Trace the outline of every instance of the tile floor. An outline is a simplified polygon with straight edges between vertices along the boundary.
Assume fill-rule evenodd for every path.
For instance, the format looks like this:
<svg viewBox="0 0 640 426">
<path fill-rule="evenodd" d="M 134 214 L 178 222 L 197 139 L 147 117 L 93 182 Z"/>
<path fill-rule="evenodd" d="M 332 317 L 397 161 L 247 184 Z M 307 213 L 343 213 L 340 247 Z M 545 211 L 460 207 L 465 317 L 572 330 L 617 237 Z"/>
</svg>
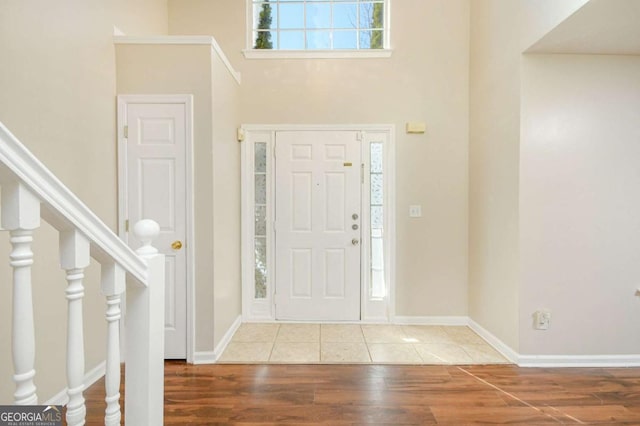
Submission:
<svg viewBox="0 0 640 426">
<path fill-rule="evenodd" d="M 296 364 L 331 363 L 427 364 L 488 364 L 509 363 L 505 358 L 468 327 L 462 326 L 390 325 L 259 323 L 246 323 L 241 325 L 219 359 L 220 363 L 287 363 Z"/>
</svg>

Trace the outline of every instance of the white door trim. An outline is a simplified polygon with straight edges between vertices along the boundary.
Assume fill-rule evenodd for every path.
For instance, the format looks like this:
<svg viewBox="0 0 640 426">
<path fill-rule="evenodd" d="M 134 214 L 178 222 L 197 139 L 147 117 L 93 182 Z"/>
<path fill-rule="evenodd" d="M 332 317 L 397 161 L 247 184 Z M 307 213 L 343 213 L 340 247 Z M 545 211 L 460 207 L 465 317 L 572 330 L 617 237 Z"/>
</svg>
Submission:
<svg viewBox="0 0 640 426">
<path fill-rule="evenodd" d="M 186 336 L 187 362 L 192 363 L 194 358 L 195 348 L 195 311 L 194 307 L 195 283 L 195 258 L 194 207 L 193 146 L 193 95 L 117 95 L 117 140 L 118 162 L 118 235 L 126 242 L 128 237 L 125 226 L 128 194 L 127 159 L 126 141 L 124 127 L 126 120 L 128 104 L 142 103 L 173 104 L 184 104 L 186 114 L 186 145 L 185 149 L 186 159 L 186 207 L 186 236 L 187 244 L 185 244 L 186 256 L 186 301 L 187 325 Z"/>
<path fill-rule="evenodd" d="M 255 299 L 254 264 L 255 260 L 254 245 L 254 228 L 255 224 L 254 207 L 254 144 L 262 142 L 267 144 L 267 173 L 271 178 L 267 183 L 267 237 L 269 241 L 267 248 L 267 271 L 276 271 L 273 256 L 275 248 L 273 222 L 275 207 L 273 200 L 275 177 L 273 166 L 273 151 L 276 131 L 361 131 L 363 135 L 363 154 L 365 143 L 380 139 L 384 142 L 384 159 L 385 253 L 385 272 L 388 298 L 381 300 L 375 300 L 368 297 L 368 287 L 362 284 L 361 309 L 361 323 L 382 322 L 392 322 L 395 316 L 395 271 L 396 267 L 395 188 L 395 126 L 391 124 L 337 125 L 269 125 L 251 124 L 242 126 L 244 141 L 241 147 L 242 205 L 242 235 L 241 239 L 242 265 L 242 309 L 243 321 L 275 321 L 274 296 L 274 285 L 270 281 L 272 274 L 267 275 L 267 293 L 264 299 Z M 362 250 L 363 270 L 369 266 L 368 251 Z M 363 212 L 368 195 L 363 201 Z M 369 190 L 367 185 L 362 192 Z M 366 239 L 363 230 L 363 241 Z"/>
</svg>

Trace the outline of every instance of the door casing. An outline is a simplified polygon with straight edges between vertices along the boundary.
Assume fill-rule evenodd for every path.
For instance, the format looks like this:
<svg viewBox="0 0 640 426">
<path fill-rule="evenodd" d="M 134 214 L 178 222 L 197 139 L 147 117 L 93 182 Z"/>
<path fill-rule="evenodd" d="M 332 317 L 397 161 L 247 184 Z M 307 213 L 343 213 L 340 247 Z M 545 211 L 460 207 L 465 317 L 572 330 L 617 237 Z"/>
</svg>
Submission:
<svg viewBox="0 0 640 426">
<path fill-rule="evenodd" d="M 195 311 L 194 307 L 195 285 L 195 260 L 194 207 L 193 147 L 193 95 L 170 95 L 140 95 L 128 94 L 117 96 L 117 108 L 118 194 L 118 236 L 125 241 L 129 240 L 126 227 L 128 190 L 127 171 L 127 156 L 125 130 L 127 108 L 129 104 L 143 103 L 148 104 L 183 104 L 185 108 L 186 143 L 185 150 L 185 189 L 186 203 L 185 208 L 187 245 L 185 243 L 186 259 L 186 361 L 192 363 L 194 359 L 195 347 Z M 130 228 L 135 224 L 129 224 Z"/>
<path fill-rule="evenodd" d="M 395 229 L 395 124 L 333 125 L 296 125 L 278 124 L 274 125 L 247 124 L 240 126 L 239 139 L 243 141 L 241 146 L 242 206 L 242 321 L 254 322 L 259 321 L 275 321 L 274 283 L 269 283 L 266 297 L 262 299 L 254 299 L 254 264 L 255 260 L 254 245 L 254 193 L 253 188 L 254 144 L 258 142 L 267 142 L 268 154 L 272 159 L 276 132 L 283 131 L 360 131 L 363 136 L 362 146 L 370 142 L 380 140 L 385 144 L 384 157 L 385 182 L 384 187 L 385 218 L 385 274 L 388 293 L 384 300 L 376 300 L 369 298 L 366 278 L 369 273 L 370 263 L 364 242 L 365 234 L 369 232 L 369 222 L 362 222 L 362 230 L 363 252 L 362 251 L 361 319 L 355 323 L 382 323 L 394 321 L 395 313 L 395 254 L 396 250 Z M 275 271 L 273 255 L 275 251 L 273 232 L 275 181 L 274 171 L 268 160 L 267 169 L 271 177 L 267 183 L 267 198 L 270 205 L 267 210 L 268 243 L 267 262 L 269 271 Z M 368 187 L 363 187 L 362 210 L 369 204 Z"/>
</svg>

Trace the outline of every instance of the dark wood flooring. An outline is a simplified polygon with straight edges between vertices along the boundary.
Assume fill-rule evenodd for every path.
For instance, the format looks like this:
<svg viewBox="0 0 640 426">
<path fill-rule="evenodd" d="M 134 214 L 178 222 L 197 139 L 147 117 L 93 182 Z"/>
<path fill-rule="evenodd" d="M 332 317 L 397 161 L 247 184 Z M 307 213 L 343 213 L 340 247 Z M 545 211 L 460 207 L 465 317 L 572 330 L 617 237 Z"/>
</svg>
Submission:
<svg viewBox="0 0 640 426">
<path fill-rule="evenodd" d="M 307 424 L 346 425 L 384 424 L 389 425 L 427 425 L 518 424 L 523 425 L 578 424 L 640 425 L 640 368 L 531 369 L 507 365 L 471 366 L 308 365 L 188 365 L 183 362 L 167 361 L 165 375 L 165 424 L 170 425 L 303 425 Z M 103 425 L 104 385 L 102 379 L 84 393 L 88 406 L 88 425 Z"/>
</svg>

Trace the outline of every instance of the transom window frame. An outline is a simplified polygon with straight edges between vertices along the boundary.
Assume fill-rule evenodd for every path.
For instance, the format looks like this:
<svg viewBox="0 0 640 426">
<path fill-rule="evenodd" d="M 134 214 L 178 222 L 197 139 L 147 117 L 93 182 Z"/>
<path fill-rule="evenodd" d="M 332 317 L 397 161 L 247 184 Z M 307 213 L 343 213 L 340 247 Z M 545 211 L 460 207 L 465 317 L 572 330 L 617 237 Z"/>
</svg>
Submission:
<svg viewBox="0 0 640 426">
<path fill-rule="evenodd" d="M 246 14 L 246 48 L 242 51 L 246 59 L 329 59 L 334 58 L 338 59 L 343 58 L 389 58 L 392 54 L 392 50 L 390 47 L 391 22 L 390 15 L 390 4 L 391 0 L 382 0 L 384 5 L 384 19 L 383 48 L 379 49 L 325 49 L 291 50 L 263 49 L 254 49 L 253 6 L 254 0 L 245 0 Z M 294 1 L 306 1 L 304 0 L 291 0 Z"/>
<path fill-rule="evenodd" d="M 242 309 L 243 321 L 275 321 L 274 276 L 275 231 L 274 227 L 275 207 L 273 200 L 275 193 L 275 171 L 274 156 L 276 133 L 284 131 L 357 131 L 361 133 L 363 174 L 361 228 L 370 230 L 370 210 L 371 178 L 371 144 L 382 144 L 382 180 L 383 207 L 384 295 L 374 294 L 372 285 L 374 279 L 372 268 L 372 238 L 363 234 L 361 241 L 361 316 L 360 322 L 393 322 L 395 317 L 396 267 L 396 198 L 395 191 L 396 171 L 395 126 L 390 124 L 340 125 L 275 125 L 245 124 L 240 127 L 245 135 L 241 148 L 241 195 Z M 263 168 L 266 180 L 266 225 L 264 231 L 256 232 L 256 217 L 255 213 L 256 199 L 255 183 L 256 175 L 262 175 Z M 263 263 L 267 270 L 264 293 L 256 295 L 256 240 L 266 237 L 266 255 Z M 256 172 L 256 145 L 263 145 L 266 151 L 266 164 Z"/>
</svg>

